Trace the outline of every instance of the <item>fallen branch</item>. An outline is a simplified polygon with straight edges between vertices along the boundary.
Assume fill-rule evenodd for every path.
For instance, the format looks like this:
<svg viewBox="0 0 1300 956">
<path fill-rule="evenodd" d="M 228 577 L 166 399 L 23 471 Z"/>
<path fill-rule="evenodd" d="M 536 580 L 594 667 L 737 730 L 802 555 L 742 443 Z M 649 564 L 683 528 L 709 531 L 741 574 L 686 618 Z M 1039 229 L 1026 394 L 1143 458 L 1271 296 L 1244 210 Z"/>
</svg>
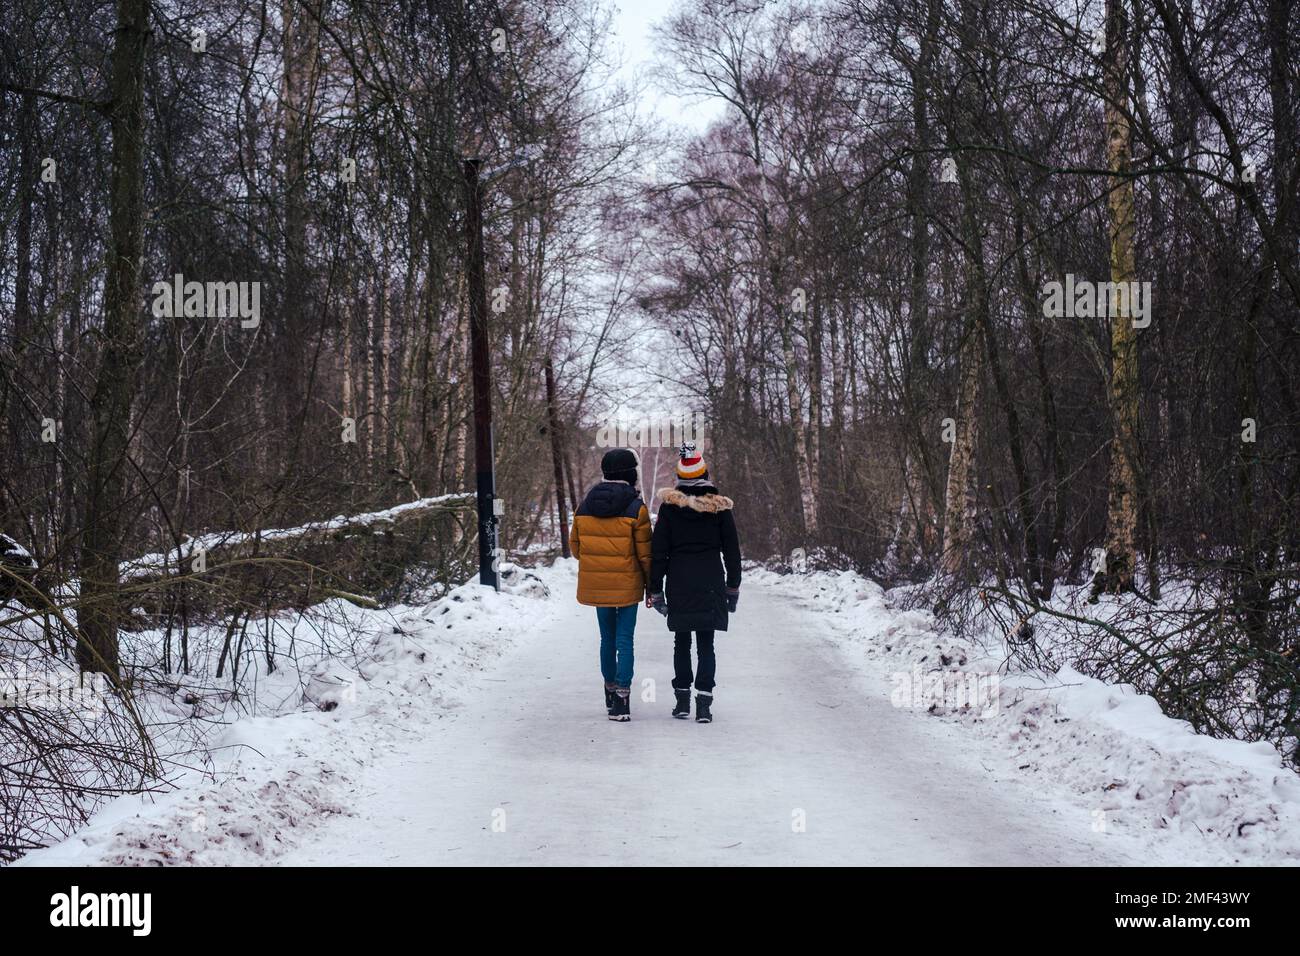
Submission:
<svg viewBox="0 0 1300 956">
<path fill-rule="evenodd" d="M 180 547 L 163 553 L 153 553 L 123 562 L 120 567 L 122 583 L 143 583 L 190 572 L 196 559 L 202 558 L 207 563 L 228 564 L 239 559 L 253 556 L 272 557 L 290 554 L 305 546 L 342 541 L 381 529 L 392 529 L 437 513 L 458 510 L 475 497 L 467 492 L 421 499 L 380 511 L 349 516 L 342 515 L 326 520 L 286 529 L 263 529 L 252 532 L 214 532 L 187 539 Z"/>
</svg>

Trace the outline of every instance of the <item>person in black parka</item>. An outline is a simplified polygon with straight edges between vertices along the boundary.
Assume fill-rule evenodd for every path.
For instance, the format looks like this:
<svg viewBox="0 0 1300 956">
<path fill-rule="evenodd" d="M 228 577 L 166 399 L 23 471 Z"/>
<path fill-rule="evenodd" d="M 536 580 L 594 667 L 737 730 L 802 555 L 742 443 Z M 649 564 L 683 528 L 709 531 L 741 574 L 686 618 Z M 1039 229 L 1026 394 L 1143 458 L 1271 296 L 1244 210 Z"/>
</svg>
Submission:
<svg viewBox="0 0 1300 956">
<path fill-rule="evenodd" d="M 659 492 L 660 505 L 652 537 L 652 558 L 647 605 L 666 615 L 668 628 L 675 633 L 673 686 L 676 700 L 673 717 L 689 718 L 692 681 L 696 691 L 696 721 L 710 723 L 716 668 L 714 633 L 728 630 L 728 613 L 736 610 L 741 580 L 741 558 L 732 500 L 719 494 L 694 443 L 688 442 L 681 446 L 676 487 Z M 691 662 L 692 631 L 695 635 L 698 657 L 698 673 L 692 674 Z"/>
</svg>

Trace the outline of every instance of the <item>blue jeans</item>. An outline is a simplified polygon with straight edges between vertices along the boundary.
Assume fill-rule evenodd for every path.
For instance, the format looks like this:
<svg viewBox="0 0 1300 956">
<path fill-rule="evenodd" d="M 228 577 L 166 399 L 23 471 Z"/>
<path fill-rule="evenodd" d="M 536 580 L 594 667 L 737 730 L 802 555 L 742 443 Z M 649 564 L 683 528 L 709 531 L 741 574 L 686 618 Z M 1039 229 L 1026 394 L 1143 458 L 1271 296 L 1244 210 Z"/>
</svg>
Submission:
<svg viewBox="0 0 1300 956">
<path fill-rule="evenodd" d="M 612 683 L 621 688 L 630 688 L 633 674 L 634 658 L 633 645 L 638 603 L 623 607 L 597 607 L 596 612 L 601 635 L 600 654 L 601 672 L 606 683 Z"/>
</svg>

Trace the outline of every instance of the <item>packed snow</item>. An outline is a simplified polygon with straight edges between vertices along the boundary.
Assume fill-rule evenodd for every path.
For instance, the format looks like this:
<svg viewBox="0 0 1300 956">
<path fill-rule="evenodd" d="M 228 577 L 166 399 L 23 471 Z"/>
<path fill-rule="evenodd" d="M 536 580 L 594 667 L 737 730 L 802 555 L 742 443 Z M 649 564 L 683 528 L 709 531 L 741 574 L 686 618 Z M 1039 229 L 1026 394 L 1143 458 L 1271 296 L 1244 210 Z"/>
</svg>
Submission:
<svg viewBox="0 0 1300 956">
<path fill-rule="evenodd" d="M 476 686 L 476 676 L 548 618 L 547 589 L 538 575 L 504 564 L 501 594 L 467 583 L 425 606 L 372 611 L 334 600 L 308 616 L 281 615 L 276 643 L 294 649 L 276 654 L 277 670 L 269 673 L 261 653 L 249 656 L 255 674 L 242 673 L 237 694 L 233 678 L 214 679 L 217 633 L 196 633 L 191 640 L 192 675 L 175 675 L 171 694 L 152 691 L 138 701 L 158 735 L 157 746 L 167 763 L 171 792 L 120 797 L 96 814 L 85 828 L 60 844 L 28 854 L 14 865 L 248 865 L 277 857 L 328 820 L 355 812 L 347 802 L 351 780 L 381 755 L 401 752 L 420 728 L 454 713 Z M 124 656 L 157 657 L 158 631 L 124 635 Z M 194 724 L 200 727 L 199 753 L 191 753 Z"/>
<path fill-rule="evenodd" d="M 426 606 L 371 611 L 342 604 L 333 609 L 352 623 L 352 639 L 257 676 L 260 706 L 241 714 L 214 697 L 178 687 L 175 707 L 214 721 L 206 763 L 176 774 L 169 794 L 118 798 L 72 838 L 24 857 L 17 865 L 84 864 L 1022 864 L 1031 865 L 1293 863 L 1300 859 L 1300 780 L 1268 745 L 1205 738 L 1161 714 L 1153 699 L 1063 669 L 1053 674 L 1005 673 L 1005 648 L 945 640 L 928 612 L 900 609 L 879 586 L 848 571 L 784 574 L 749 568 L 731 631 L 719 635 L 715 724 L 671 719 L 671 638 L 658 615 L 641 608 L 631 724 L 608 722 L 599 696 L 595 613 L 574 603 L 575 567 L 559 560 L 551 568 L 507 568 L 501 594 L 469 583 Z"/>
<path fill-rule="evenodd" d="M 925 694 L 920 713 L 958 724 L 991 764 L 1036 788 L 1049 789 L 1086 810 L 1092 826 L 1106 834 L 1133 837 L 1149 846 L 1152 863 L 1300 863 L 1300 778 L 1268 743 L 1213 738 L 1195 733 L 1187 723 L 1164 716 L 1155 700 L 1126 686 L 1105 684 L 1065 666 L 1053 673 L 1006 673 L 1007 648 L 998 635 L 988 633 L 984 643 L 940 638 L 941 630 L 929 612 L 896 608 L 889 592 L 849 571 L 784 576 L 758 570 L 750 580 L 787 597 L 825 622 L 836 644 L 866 675 L 895 687 L 904 677 L 912 684 L 945 675 L 947 688 L 969 686 L 973 675 L 996 678 L 997 694 L 992 708 L 983 698 L 964 708 L 949 695 Z"/>
</svg>

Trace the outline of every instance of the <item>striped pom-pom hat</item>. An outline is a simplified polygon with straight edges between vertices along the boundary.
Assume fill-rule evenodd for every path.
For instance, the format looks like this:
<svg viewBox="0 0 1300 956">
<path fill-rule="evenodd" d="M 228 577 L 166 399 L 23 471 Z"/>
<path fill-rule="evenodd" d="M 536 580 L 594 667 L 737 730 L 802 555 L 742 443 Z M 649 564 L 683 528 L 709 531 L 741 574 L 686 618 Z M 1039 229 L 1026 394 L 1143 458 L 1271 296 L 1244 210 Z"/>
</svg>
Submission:
<svg viewBox="0 0 1300 956">
<path fill-rule="evenodd" d="M 679 461 L 676 469 L 678 478 L 684 480 L 702 479 L 708 477 L 707 467 L 694 442 L 688 441 L 682 443 L 679 450 Z"/>
</svg>

